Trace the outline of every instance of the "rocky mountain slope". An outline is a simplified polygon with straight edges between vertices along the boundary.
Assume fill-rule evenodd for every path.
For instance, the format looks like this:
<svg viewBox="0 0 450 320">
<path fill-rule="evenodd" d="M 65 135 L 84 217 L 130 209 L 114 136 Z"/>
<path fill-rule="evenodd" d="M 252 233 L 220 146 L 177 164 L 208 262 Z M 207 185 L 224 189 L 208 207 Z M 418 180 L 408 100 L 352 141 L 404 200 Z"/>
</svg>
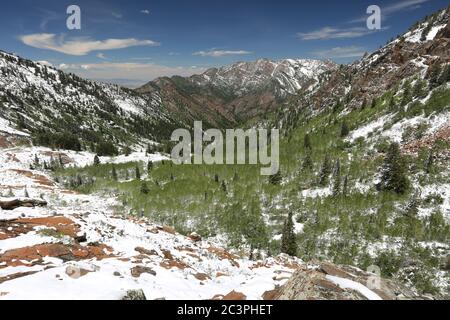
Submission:
<svg viewBox="0 0 450 320">
<path fill-rule="evenodd" d="M 412 26 L 409 31 L 395 39 L 391 39 L 386 45 L 350 65 L 341 65 L 335 70 L 324 75 L 324 81 L 319 85 L 306 87 L 287 103 L 289 107 L 286 113 L 305 113 L 314 114 L 319 111 L 329 108 L 340 108 L 344 106 L 349 110 L 362 108 L 369 105 L 384 93 L 395 88 L 402 80 L 418 76 L 429 80 L 432 76 L 433 66 L 449 63 L 450 59 L 450 13 L 448 8 L 428 17 Z"/>
<path fill-rule="evenodd" d="M 82 79 L 72 74 L 68 74 L 43 64 L 34 62 L 0 51 L 0 121 L 16 126 L 34 137 L 41 144 L 61 143 L 59 134 L 64 134 L 66 138 L 62 143 L 72 148 L 79 149 L 85 145 L 95 145 L 92 149 L 104 142 L 112 143 L 117 146 L 122 146 L 126 144 L 154 140 L 158 141 L 170 135 L 172 129 L 182 125 L 173 120 L 168 112 L 161 107 L 161 99 L 158 95 L 142 96 L 131 90 L 112 85 L 102 84 Z"/>
<path fill-rule="evenodd" d="M 142 93 L 152 93 L 156 92 L 160 95 L 165 97 L 164 102 L 172 105 L 175 112 L 178 104 L 187 106 L 192 113 L 191 118 L 198 117 L 204 112 L 214 111 L 233 123 L 245 121 L 272 111 L 284 100 L 290 96 L 294 95 L 301 89 L 318 83 L 323 74 L 336 68 L 335 64 L 329 61 L 324 61 L 295 59 L 288 59 L 277 61 L 273 61 L 266 59 L 262 59 L 252 62 L 241 62 L 225 67 L 210 69 L 200 75 L 196 75 L 187 78 L 177 77 L 157 79 L 136 90 Z"/>
</svg>

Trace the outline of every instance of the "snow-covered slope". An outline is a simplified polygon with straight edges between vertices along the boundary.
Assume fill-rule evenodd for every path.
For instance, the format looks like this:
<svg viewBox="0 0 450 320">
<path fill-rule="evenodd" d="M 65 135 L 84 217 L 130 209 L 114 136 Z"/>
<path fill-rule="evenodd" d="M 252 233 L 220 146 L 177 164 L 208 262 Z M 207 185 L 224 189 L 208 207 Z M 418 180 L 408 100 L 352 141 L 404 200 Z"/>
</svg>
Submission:
<svg viewBox="0 0 450 320">
<path fill-rule="evenodd" d="M 299 259 L 283 255 L 256 261 L 250 260 L 241 252 L 228 251 L 194 233 L 188 236 L 179 235 L 172 227 L 157 225 L 133 212 L 127 212 L 114 193 L 84 195 L 62 188 L 47 171 L 28 169 L 35 155 L 57 158 L 62 154 L 75 165 L 86 165 L 84 158 L 70 151 L 52 151 L 47 148 L 15 148 L 0 149 L 0 208 L 0 239 L 0 299 L 122 299 L 126 298 L 167 299 L 224 299 L 231 300 L 280 298 L 280 289 L 295 272 L 308 279 L 308 291 L 298 287 L 295 292 L 305 298 L 325 299 L 332 294 L 337 298 L 362 299 L 380 299 L 379 294 L 388 300 L 403 297 L 412 298 L 416 296 L 413 291 L 392 290 L 392 282 L 386 282 L 382 291 L 373 291 L 367 287 L 367 274 L 355 268 L 350 274 L 328 264 L 305 264 Z M 32 199 L 38 204 L 34 207 L 26 204 L 13 209 L 7 204 L 16 201 L 26 203 Z M 102 158 L 106 162 L 120 162 L 123 160 Z M 366 277 L 355 278 L 352 274 L 362 274 Z M 334 289 L 332 282 L 343 289 Z M 161 157 L 156 155 L 152 158 L 157 161 Z M 130 155 L 132 159 L 140 155 Z"/>
<path fill-rule="evenodd" d="M 209 69 L 203 75 L 191 77 L 191 81 L 196 84 L 202 86 L 211 86 L 231 91 L 238 96 L 248 93 L 252 91 L 271 88 L 279 97 L 283 97 L 289 94 L 294 94 L 307 83 L 315 83 L 323 72 L 331 70 L 336 67 L 334 63 L 327 61 L 296 59 L 286 59 L 277 61 L 273 61 L 266 59 L 260 59 L 252 62 L 241 62 L 225 67 Z"/>
<path fill-rule="evenodd" d="M 102 131 L 101 138 L 105 140 L 122 141 L 133 136 L 141 135 L 148 139 L 155 139 L 168 136 L 159 128 L 174 125 L 167 111 L 162 110 L 160 97 L 153 95 L 141 96 L 131 90 L 112 85 L 98 83 L 82 79 L 74 75 L 65 73 L 50 66 L 30 61 L 17 56 L 0 51 L 0 122 L 2 126 L 7 120 L 9 128 L 17 126 L 26 131 L 34 133 L 40 130 L 46 130 L 54 132 L 66 131 L 73 134 L 87 136 L 96 131 Z"/>
</svg>

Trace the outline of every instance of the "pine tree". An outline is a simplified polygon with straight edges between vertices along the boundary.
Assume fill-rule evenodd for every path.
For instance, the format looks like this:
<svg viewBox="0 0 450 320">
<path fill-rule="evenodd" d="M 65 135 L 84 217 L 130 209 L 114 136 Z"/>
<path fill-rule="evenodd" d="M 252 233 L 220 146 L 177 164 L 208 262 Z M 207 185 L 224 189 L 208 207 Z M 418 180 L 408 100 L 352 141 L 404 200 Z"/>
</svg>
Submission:
<svg viewBox="0 0 450 320">
<path fill-rule="evenodd" d="M 136 165 L 135 170 L 135 178 L 136 180 L 140 180 L 141 178 L 140 169 L 138 165 Z"/>
<path fill-rule="evenodd" d="M 429 76 L 429 81 L 430 89 L 433 89 L 439 86 L 439 83 L 441 71 L 441 67 L 439 63 L 434 63 L 430 69 Z"/>
<path fill-rule="evenodd" d="M 99 155 L 95 155 L 94 160 L 94 166 L 96 166 L 100 165 L 100 160 L 98 156 Z"/>
<path fill-rule="evenodd" d="M 280 185 L 282 181 L 282 176 L 280 171 L 278 171 L 278 172 L 274 174 L 269 177 L 269 183 L 273 185 Z"/>
<path fill-rule="evenodd" d="M 434 163 L 434 155 L 432 150 L 430 150 L 428 154 L 427 158 L 425 162 L 425 172 L 428 174 L 430 174 L 432 171 Z"/>
<path fill-rule="evenodd" d="M 450 81 L 450 64 L 447 64 L 440 77 L 438 82 L 441 84 L 442 84 L 446 83 Z"/>
<path fill-rule="evenodd" d="M 330 175 L 332 170 L 331 165 L 331 161 L 329 156 L 328 153 L 325 157 L 320 170 L 319 175 L 319 185 L 322 186 L 326 186 L 328 182 L 329 175 Z"/>
<path fill-rule="evenodd" d="M 371 107 L 372 109 L 376 107 L 377 101 L 375 98 L 373 100 L 372 98 Z"/>
<path fill-rule="evenodd" d="M 337 160 L 334 167 L 333 174 L 333 190 L 332 190 L 334 198 L 340 194 L 341 178 L 341 174 L 340 161 L 338 158 Z"/>
<path fill-rule="evenodd" d="M 414 218 L 418 216 L 420 201 L 420 197 L 418 193 L 414 193 L 412 197 L 410 199 L 405 209 L 405 211 L 404 215 L 411 218 Z"/>
<path fill-rule="evenodd" d="M 307 152 L 303 160 L 302 165 L 302 169 L 307 170 L 305 169 L 309 169 L 309 170 L 313 169 L 313 163 L 310 152 Z"/>
<path fill-rule="evenodd" d="M 153 169 L 153 163 L 152 161 L 148 161 L 147 166 L 147 170 L 149 175 L 150 173 Z"/>
<path fill-rule="evenodd" d="M 309 134 L 306 134 L 304 137 L 304 148 L 308 150 L 311 150 L 312 149 L 312 145 L 311 143 Z"/>
<path fill-rule="evenodd" d="M 214 179 L 215 182 L 218 183 L 219 183 L 219 178 L 218 174 L 215 174 Z"/>
<path fill-rule="evenodd" d="M 29 193 L 26 187 L 25 186 L 24 192 L 24 196 L 25 198 L 29 198 L 29 196 L 30 198 Z"/>
<path fill-rule="evenodd" d="M 409 181 L 405 173 L 405 163 L 403 158 L 400 152 L 400 147 L 398 143 L 392 143 L 389 148 L 386 156 L 385 157 L 383 165 L 381 169 L 381 181 L 377 188 L 381 191 L 393 191 L 397 193 L 401 194 L 405 193 L 409 186 Z"/>
<path fill-rule="evenodd" d="M 409 85 L 405 85 L 404 87 L 402 100 L 401 105 L 404 106 L 408 104 L 411 100 L 410 93 L 410 89 Z"/>
<path fill-rule="evenodd" d="M 396 106 L 395 96 L 393 95 L 390 100 L 389 103 L 389 108 L 390 110 L 394 110 Z"/>
<path fill-rule="evenodd" d="M 149 194 L 150 190 L 146 182 L 142 182 L 140 190 L 141 193 L 146 195 Z"/>
<path fill-rule="evenodd" d="M 225 181 L 222 181 L 221 186 L 222 190 L 226 193 L 227 191 L 227 187 Z"/>
<path fill-rule="evenodd" d="M 346 137 L 349 133 L 350 131 L 348 126 L 346 122 L 344 121 L 341 126 L 341 131 L 340 135 L 342 138 Z"/>
<path fill-rule="evenodd" d="M 344 179 L 342 191 L 342 194 L 344 197 L 347 196 L 348 192 L 348 175 L 346 175 Z"/>
<path fill-rule="evenodd" d="M 34 162 L 34 166 L 37 167 L 39 166 L 40 161 L 36 153 L 35 155 Z"/>
<path fill-rule="evenodd" d="M 282 235 L 281 246 L 281 252 L 287 254 L 291 256 L 296 256 L 297 254 L 297 247 L 296 236 L 294 231 L 293 214 L 292 212 L 289 212 L 288 216 L 284 224 Z"/>
<path fill-rule="evenodd" d="M 112 177 L 114 181 L 118 181 L 118 178 L 115 165 L 113 165 L 112 168 Z"/>
<path fill-rule="evenodd" d="M 364 98 L 362 104 L 361 105 L 361 109 L 365 109 L 367 105 L 367 98 Z"/>
<path fill-rule="evenodd" d="M 415 84 L 413 90 L 413 97 L 418 98 L 423 98 L 424 96 L 424 82 L 420 79 L 418 79 Z"/>
<path fill-rule="evenodd" d="M 432 27 L 431 23 L 428 23 L 428 24 L 423 30 L 421 34 L 421 35 L 420 41 L 426 41 L 428 35 L 431 30 L 431 25 Z"/>
</svg>

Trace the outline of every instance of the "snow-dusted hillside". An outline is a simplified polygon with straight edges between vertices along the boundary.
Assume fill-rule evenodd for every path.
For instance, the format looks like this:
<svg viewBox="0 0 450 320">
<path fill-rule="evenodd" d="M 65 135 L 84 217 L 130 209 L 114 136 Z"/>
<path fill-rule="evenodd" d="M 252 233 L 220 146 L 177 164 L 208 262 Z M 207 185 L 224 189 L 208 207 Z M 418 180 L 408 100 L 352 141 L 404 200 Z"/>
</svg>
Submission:
<svg viewBox="0 0 450 320">
<path fill-rule="evenodd" d="M 42 130 L 57 132 L 65 131 L 75 134 L 104 131 L 101 135 L 103 140 L 123 141 L 127 138 L 146 135 L 146 139 L 154 139 L 167 136 L 158 129 L 172 125 L 169 113 L 161 108 L 161 99 L 157 95 L 141 96 L 130 90 L 114 85 L 103 84 L 85 80 L 71 74 L 67 74 L 48 65 L 37 63 L 0 51 L 0 120 L 2 124 L 7 121 L 9 127 L 19 126 L 25 131 L 33 133 Z M 145 126 L 140 122 L 146 122 Z"/>
<path fill-rule="evenodd" d="M 209 69 L 201 75 L 191 77 L 191 81 L 196 84 L 202 86 L 211 86 L 232 92 L 236 95 L 240 96 L 256 90 L 269 89 L 274 90 L 276 95 L 280 97 L 284 97 L 288 94 L 294 94 L 306 84 L 316 83 L 319 77 L 323 72 L 331 70 L 337 66 L 329 61 L 310 60 L 300 59 L 286 59 L 277 61 L 273 61 L 266 59 L 261 59 L 251 62 L 241 62 L 225 67 Z"/>
</svg>

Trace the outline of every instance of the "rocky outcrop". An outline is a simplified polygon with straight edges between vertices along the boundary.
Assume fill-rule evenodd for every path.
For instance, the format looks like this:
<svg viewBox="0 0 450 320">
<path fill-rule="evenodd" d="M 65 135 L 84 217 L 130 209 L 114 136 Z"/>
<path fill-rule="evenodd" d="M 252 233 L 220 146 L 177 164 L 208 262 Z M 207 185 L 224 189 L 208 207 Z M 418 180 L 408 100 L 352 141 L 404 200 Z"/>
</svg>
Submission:
<svg viewBox="0 0 450 320">
<path fill-rule="evenodd" d="M 20 207 L 38 207 L 36 206 L 42 207 L 47 205 L 47 202 L 43 200 L 37 199 L 14 199 L 10 200 L 0 200 L 0 205 L 1 209 L 6 210 L 13 210 Z"/>
<path fill-rule="evenodd" d="M 322 263 L 315 265 L 307 265 L 299 268 L 285 285 L 277 289 L 264 293 L 263 298 L 267 300 L 375 300 L 400 300 L 423 299 L 425 297 L 420 296 L 414 291 L 392 280 L 384 279 L 368 272 L 365 272 L 355 267 L 347 266 L 339 266 L 328 263 Z"/>
</svg>

